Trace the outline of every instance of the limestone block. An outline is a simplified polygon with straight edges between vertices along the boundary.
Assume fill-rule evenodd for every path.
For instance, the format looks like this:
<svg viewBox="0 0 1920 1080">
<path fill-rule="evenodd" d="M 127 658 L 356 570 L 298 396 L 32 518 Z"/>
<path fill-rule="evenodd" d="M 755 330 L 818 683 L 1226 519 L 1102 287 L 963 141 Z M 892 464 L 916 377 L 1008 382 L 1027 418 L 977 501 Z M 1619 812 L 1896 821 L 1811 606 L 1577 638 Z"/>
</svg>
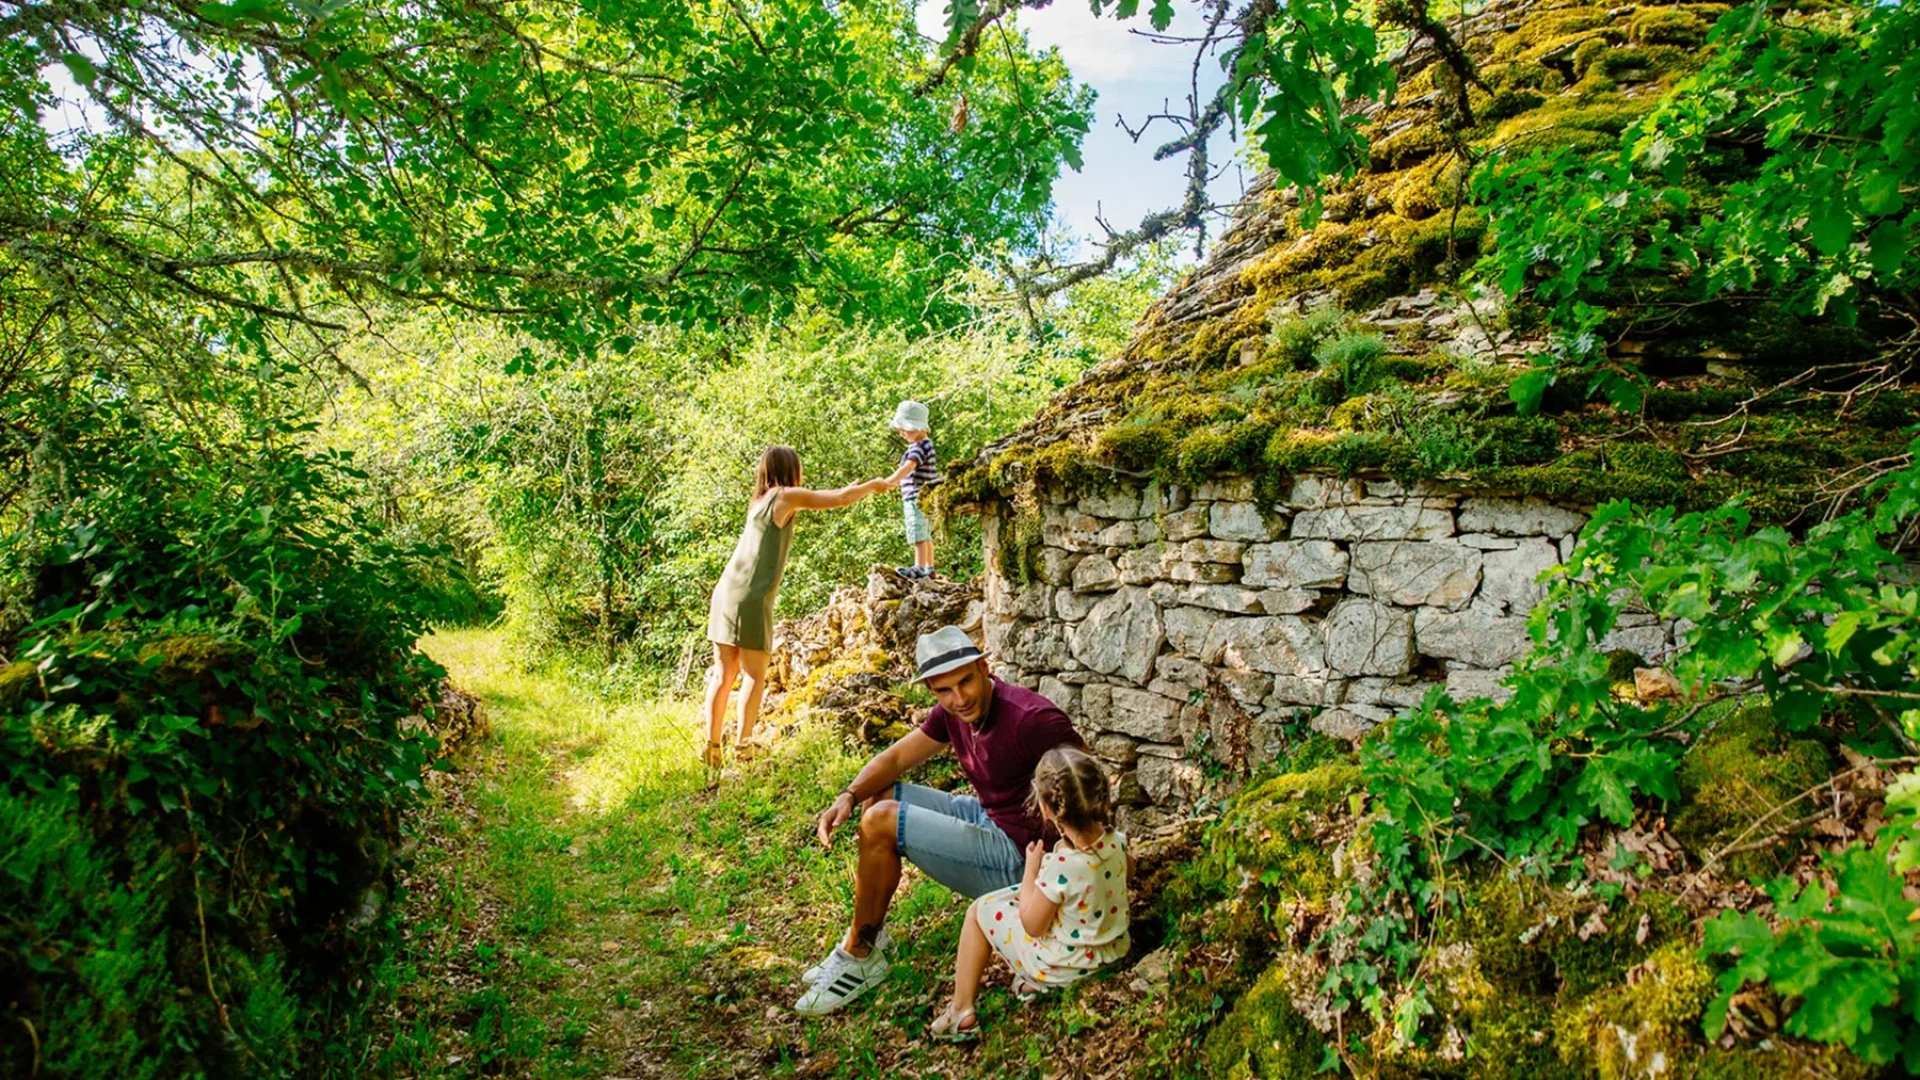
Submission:
<svg viewBox="0 0 1920 1080">
<path fill-rule="evenodd" d="M 1220 664 L 1230 668 L 1294 676 L 1327 669 L 1325 644 L 1318 626 L 1295 616 L 1222 618 L 1209 630 L 1201 661 L 1210 664 Z"/>
<path fill-rule="evenodd" d="M 1182 693 L 1205 688 L 1208 681 L 1209 669 L 1195 660 L 1172 654 L 1163 654 L 1155 660 L 1156 681 L 1164 680 L 1181 688 Z"/>
<path fill-rule="evenodd" d="M 1072 655 L 1089 668 L 1106 675 L 1118 674 L 1135 683 L 1145 683 L 1165 638 L 1160 612 L 1144 588 L 1129 586 L 1110 594 L 1100 601 L 1075 628 L 1070 640 Z"/>
<path fill-rule="evenodd" d="M 1068 622 L 1077 622 L 1084 618 L 1101 599 L 1101 594 L 1078 593 L 1068 588 L 1061 588 L 1054 591 L 1054 606 L 1057 617 Z"/>
<path fill-rule="evenodd" d="M 1327 704 L 1335 697 L 1330 691 L 1336 691 L 1344 685 L 1342 680 L 1332 678 L 1325 671 L 1306 675 L 1276 675 L 1269 695 L 1263 703 L 1268 710 L 1296 706 L 1317 706 Z"/>
<path fill-rule="evenodd" d="M 1429 689 L 1440 684 L 1399 678 L 1368 677 L 1348 680 L 1340 694 L 1340 704 L 1351 706 L 1363 705 L 1383 708 L 1395 713 L 1418 706 Z"/>
<path fill-rule="evenodd" d="M 1166 484 L 1159 481 L 1152 481 L 1141 492 L 1141 508 L 1143 516 L 1154 516 L 1177 512 L 1186 508 L 1194 495 L 1189 487 L 1177 484 Z"/>
<path fill-rule="evenodd" d="M 1536 499 L 1509 499 L 1489 497 L 1472 497 L 1464 500 L 1458 512 L 1460 529 L 1469 532 L 1482 532 L 1516 536 L 1540 535 L 1558 537 L 1578 532 L 1588 519 L 1585 514 Z"/>
<path fill-rule="evenodd" d="M 1464 667 L 1449 670 L 1445 684 L 1448 694 L 1457 701 L 1464 702 L 1479 698 L 1489 698 L 1496 702 L 1504 702 L 1512 692 L 1499 684 L 1512 672 L 1510 667 L 1488 670 Z"/>
<path fill-rule="evenodd" d="M 1043 543 L 1049 546 L 1064 548 L 1070 547 L 1067 540 L 1069 512 L 1068 508 L 1050 503 L 1041 509 L 1041 530 Z"/>
<path fill-rule="evenodd" d="M 1116 562 L 1122 583 L 1129 585 L 1142 585 L 1162 579 L 1165 560 L 1166 546 L 1157 542 L 1124 551 Z"/>
<path fill-rule="evenodd" d="M 1035 671 L 1056 672 L 1072 663 L 1067 638 L 1068 628 L 1058 622 L 1049 620 L 1030 624 L 1015 638 L 1009 655 L 1014 663 L 1021 668 Z"/>
<path fill-rule="evenodd" d="M 1137 769 L 1141 785 L 1154 802 L 1162 805 L 1189 801 L 1200 793 L 1204 784 L 1204 775 L 1197 764 L 1188 761 L 1155 757 L 1141 757 Z"/>
<path fill-rule="evenodd" d="M 1303 475 L 1294 479 L 1286 504 L 1292 507 L 1303 509 L 1309 508 L 1318 509 L 1358 502 L 1365 494 L 1363 484 L 1357 480 L 1342 480 L 1334 477 Z"/>
<path fill-rule="evenodd" d="M 1367 497 L 1392 501 L 1403 500 L 1409 496 L 1409 490 L 1398 481 L 1390 480 L 1369 480 L 1364 482 L 1364 490 Z"/>
<path fill-rule="evenodd" d="M 1168 514 L 1160 519 L 1161 536 L 1169 542 L 1180 542 L 1204 536 L 1208 533 L 1209 503 L 1197 503 L 1184 510 Z"/>
<path fill-rule="evenodd" d="M 1223 668 L 1216 672 L 1215 679 L 1232 700 L 1250 708 L 1258 705 L 1272 692 L 1274 678 L 1264 673 Z"/>
<path fill-rule="evenodd" d="M 1019 623 L 1009 615 L 993 615 L 985 620 L 983 648 L 988 656 L 997 662 L 1005 658 L 1009 657 Z"/>
<path fill-rule="evenodd" d="M 1345 582 L 1349 567 L 1349 554 L 1329 540 L 1289 540 L 1249 546 L 1244 553 L 1242 583 L 1251 587 L 1338 588 Z"/>
<path fill-rule="evenodd" d="M 1147 683 L 1146 689 L 1150 692 L 1189 704 L 1193 704 L 1202 692 L 1201 688 L 1174 682 L 1163 677 L 1155 677 Z"/>
<path fill-rule="evenodd" d="M 1097 538 L 1110 522 L 1084 514 L 1074 514 L 1069 517 L 1061 546 L 1073 551 L 1087 552 L 1102 549 L 1105 545 L 1098 543 Z"/>
<path fill-rule="evenodd" d="M 1454 532 L 1454 514 L 1446 509 L 1408 505 L 1354 505 L 1302 511 L 1293 518 L 1291 536 L 1295 539 L 1376 540 L 1433 540 L 1451 537 Z"/>
<path fill-rule="evenodd" d="M 1164 575 L 1169 581 L 1210 585 L 1222 585 L 1234 582 L 1239 576 L 1239 568 L 1233 565 L 1211 562 L 1193 562 L 1180 559 L 1167 559 L 1164 568 Z"/>
<path fill-rule="evenodd" d="M 1039 694 L 1057 706 L 1071 718 L 1078 717 L 1080 688 L 1063 682 L 1049 674 L 1043 673 L 1039 678 L 1036 689 Z"/>
<path fill-rule="evenodd" d="M 1460 661 L 1473 667 L 1494 668 L 1510 663 L 1527 652 L 1531 644 L 1523 615 L 1507 616 L 1491 605 L 1475 604 L 1461 612 L 1448 612 L 1432 608 L 1418 608 L 1414 621 L 1416 649 L 1421 655 Z"/>
<path fill-rule="evenodd" d="M 1558 549 L 1544 538 L 1530 537 L 1518 541 L 1513 549 L 1505 551 L 1490 551 L 1485 554 L 1481 596 L 1486 601 L 1500 606 L 1513 615 L 1529 612 L 1544 594 L 1544 587 L 1536 581 L 1540 573 L 1560 562 Z"/>
<path fill-rule="evenodd" d="M 1019 589 L 1013 596 L 1013 613 L 1024 619 L 1042 619 L 1047 618 L 1052 608 L 1052 600 L 1053 588 L 1042 582 L 1030 582 Z"/>
<path fill-rule="evenodd" d="M 1139 744 L 1138 751 L 1142 757 L 1158 757 L 1166 759 L 1177 759 L 1184 756 L 1184 752 L 1178 744 L 1144 742 Z M 1187 710 L 1183 707 L 1183 715 Z"/>
<path fill-rule="evenodd" d="M 1142 516 L 1140 489 L 1117 487 L 1094 493 L 1083 494 L 1077 503 L 1081 512 L 1093 516 L 1117 519 L 1134 519 Z"/>
<path fill-rule="evenodd" d="M 1248 545 L 1243 541 L 1222 540 L 1201 538 L 1185 542 L 1179 549 L 1179 559 L 1190 562 L 1207 562 L 1237 565 L 1241 564 Z"/>
<path fill-rule="evenodd" d="M 1114 563 L 1103 555 L 1089 555 L 1081 560 L 1072 571 L 1072 589 L 1081 593 L 1106 592 L 1118 588 L 1121 584 L 1118 570 Z"/>
<path fill-rule="evenodd" d="M 1093 540 L 1102 547 L 1133 547 L 1160 539 L 1160 526 L 1151 519 L 1118 521 L 1102 530 Z"/>
<path fill-rule="evenodd" d="M 1189 607 L 1168 607 L 1163 612 L 1164 633 L 1169 645 L 1180 655 L 1205 662 L 1206 642 L 1213 628 L 1223 617 L 1217 612 L 1205 609 Z"/>
<path fill-rule="evenodd" d="M 1571 560 L 1573 552 L 1577 544 L 1577 536 L 1571 535 L 1559 538 L 1558 547 L 1562 563 Z"/>
<path fill-rule="evenodd" d="M 1359 597 L 1351 597 L 1340 602 L 1328 616 L 1322 629 L 1325 639 L 1325 658 L 1329 669 L 1344 675 L 1402 676 L 1411 670 L 1413 658 L 1413 615 L 1409 612 Z"/>
<path fill-rule="evenodd" d="M 1263 541 L 1275 539 L 1285 535 L 1286 525 L 1284 518 L 1266 516 L 1255 503 L 1242 501 L 1213 503 L 1209 514 L 1209 533 L 1218 540 Z"/>
<path fill-rule="evenodd" d="M 1111 685 L 1104 683 L 1087 683 L 1081 687 L 1080 695 L 1081 715 L 1079 722 L 1090 730 L 1098 730 L 1104 728 L 1111 711 Z"/>
<path fill-rule="evenodd" d="M 1455 610 L 1465 607 L 1482 581 L 1482 553 L 1451 541 L 1418 542 L 1386 541 L 1354 544 L 1348 586 L 1353 592 L 1404 606 L 1430 605 Z"/>
<path fill-rule="evenodd" d="M 1149 742 L 1167 742 L 1178 738 L 1179 720 L 1182 703 L 1148 691 L 1125 686 L 1114 686 L 1112 690 L 1112 706 L 1103 721 L 1091 718 L 1088 725 L 1102 730 L 1115 731 Z"/>
<path fill-rule="evenodd" d="M 1258 594 L 1262 610 L 1267 614 L 1295 614 L 1308 610 L 1318 603 L 1321 595 L 1318 591 L 1296 588 L 1277 588 L 1264 590 Z"/>
<path fill-rule="evenodd" d="M 1119 816 L 1121 821 L 1128 821 L 1131 817 L 1127 808 L 1149 806 L 1152 800 L 1140 782 L 1137 771 L 1129 770 L 1121 775 L 1115 785 L 1113 799 L 1121 809 Z"/>
<path fill-rule="evenodd" d="M 1160 583 L 1152 587 L 1152 596 L 1163 605 L 1187 605 L 1237 614 L 1256 614 L 1262 611 L 1259 593 L 1233 585 L 1223 584 L 1180 584 Z"/>
<path fill-rule="evenodd" d="M 1598 643 L 1599 651 L 1606 652 L 1621 649 L 1628 649 L 1648 661 L 1660 660 L 1668 650 L 1667 628 L 1657 625 L 1626 627 L 1617 627 Z"/>
<path fill-rule="evenodd" d="M 1314 730 L 1330 737 L 1352 741 L 1357 741 L 1373 728 L 1375 722 L 1346 707 L 1336 707 L 1323 710 L 1312 719 L 1309 726 Z"/>
<path fill-rule="evenodd" d="M 1078 562 L 1083 558 L 1082 554 L 1067 551 L 1062 548 L 1049 546 L 1043 548 L 1037 561 L 1036 574 L 1041 581 L 1056 586 L 1066 585 L 1070 582 L 1072 573 Z"/>
<path fill-rule="evenodd" d="M 1088 740 L 1090 751 L 1110 766 L 1116 768 L 1124 768 L 1133 764 L 1138 757 L 1135 741 L 1129 737 L 1115 732 L 1103 732 L 1093 736 Z"/>
<path fill-rule="evenodd" d="M 1254 484 L 1250 477 L 1228 476 L 1213 478 L 1202 482 L 1194 488 L 1194 497 L 1203 500 L 1249 501 L 1254 497 Z"/>
<path fill-rule="evenodd" d="M 1485 533 L 1462 533 L 1456 539 L 1465 546 L 1485 551 L 1490 550 L 1512 550 L 1520 541 L 1511 537 L 1503 537 Z"/>
</svg>

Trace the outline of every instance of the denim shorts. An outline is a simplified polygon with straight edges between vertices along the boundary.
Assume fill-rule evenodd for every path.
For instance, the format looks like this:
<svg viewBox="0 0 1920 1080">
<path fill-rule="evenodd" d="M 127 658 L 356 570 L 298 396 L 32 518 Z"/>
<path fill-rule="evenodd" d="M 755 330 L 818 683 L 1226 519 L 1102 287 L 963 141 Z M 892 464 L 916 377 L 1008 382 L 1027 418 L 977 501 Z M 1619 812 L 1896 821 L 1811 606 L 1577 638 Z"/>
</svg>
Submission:
<svg viewBox="0 0 1920 1080">
<path fill-rule="evenodd" d="M 927 516 L 918 507 L 917 498 L 903 499 L 903 516 L 907 541 L 910 545 L 932 540 L 931 524 Z"/>
<path fill-rule="evenodd" d="M 896 781 L 893 796 L 897 803 L 897 842 L 899 854 L 942 885 L 970 899 L 1020 883 L 1024 869 L 1024 855 L 1006 834 L 992 822 L 976 798 Z"/>
</svg>

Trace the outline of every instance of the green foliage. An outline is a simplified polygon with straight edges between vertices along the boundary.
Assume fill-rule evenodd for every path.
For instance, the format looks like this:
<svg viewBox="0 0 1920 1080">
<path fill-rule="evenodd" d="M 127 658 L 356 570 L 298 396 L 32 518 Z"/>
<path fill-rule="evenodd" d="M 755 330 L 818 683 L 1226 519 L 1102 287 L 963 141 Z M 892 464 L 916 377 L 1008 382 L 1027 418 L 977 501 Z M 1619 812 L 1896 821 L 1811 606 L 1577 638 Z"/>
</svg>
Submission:
<svg viewBox="0 0 1920 1080">
<path fill-rule="evenodd" d="M 1920 1000 L 1920 926 L 1911 920 L 1920 907 L 1904 897 L 1905 878 L 1890 865 L 1885 847 L 1854 844 L 1825 858 L 1825 867 L 1835 887 L 1783 877 L 1768 885 L 1779 927 L 1754 913 L 1724 912 L 1706 925 L 1705 948 L 1709 954 L 1736 953 L 1733 965 L 1719 977 L 1721 992 L 1708 1009 L 1707 1033 L 1715 1039 L 1725 1027 L 1730 1001 L 1749 982 L 1763 982 L 1800 1002 L 1785 1023 L 1786 1032 L 1816 1041 L 1844 1044 L 1872 1064 L 1900 1061 L 1909 1072 L 1920 1069 L 1920 1030 L 1912 1019 L 1914 1003 Z"/>
<path fill-rule="evenodd" d="M 1323 935 L 1323 946 L 1344 959 L 1330 970 L 1326 986 L 1333 1002 L 1359 1005 L 1403 1043 L 1418 1029 L 1405 1011 L 1431 992 L 1414 974 L 1423 924 L 1449 907 L 1449 864 L 1485 857 L 1549 881 L 1578 876 L 1581 864 L 1569 858 L 1587 825 L 1630 826 L 1644 802 L 1676 803 L 1687 748 L 1721 718 L 1705 706 L 1739 686 L 1768 694 L 1774 720 L 1790 732 L 1808 729 L 1828 710 L 1853 711 L 1864 729 L 1890 723 L 1920 674 L 1914 614 L 1920 596 L 1885 580 L 1898 559 L 1883 541 L 1906 531 L 1920 466 L 1909 466 L 1877 482 L 1880 504 L 1814 528 L 1798 544 L 1777 528 L 1751 532 L 1739 507 L 1686 515 L 1616 503 L 1598 508 L 1567 566 L 1553 570 L 1550 594 L 1529 616 L 1533 650 L 1515 664 L 1506 701 L 1456 703 L 1439 690 L 1361 747 L 1361 767 L 1373 814 L 1368 835 L 1377 861 L 1371 873 L 1347 886 L 1340 916 Z M 1665 661 L 1689 696 L 1677 701 L 1643 701 L 1614 694 L 1609 658 L 1599 647 L 1629 603 L 1680 623 L 1674 654 Z M 1860 1020 L 1845 1041 L 1877 1061 Z M 1841 1030 L 1816 1016 L 1804 1022 L 1828 1039 Z M 1561 978 L 1572 988 L 1577 964 L 1560 959 Z"/>
<path fill-rule="evenodd" d="M 849 324 L 819 309 L 718 334 L 661 329 L 635 335 L 629 350 L 570 357 L 490 324 L 441 316 L 395 317 L 381 334 L 352 341 L 348 354 L 374 392 L 348 396 L 327 433 L 332 443 L 356 448 L 409 536 L 449 541 L 505 605 L 514 635 L 531 649 L 590 649 L 596 669 L 618 659 L 622 678 L 656 679 L 675 668 L 686 648 L 703 649 L 706 599 L 737 539 L 758 456 L 768 444 L 796 446 L 810 486 L 831 488 L 892 472 L 904 445 L 885 423 L 899 399 L 929 402 L 940 459 L 948 471 L 1026 419 L 1089 364 L 1113 354 L 1172 274 L 1171 252 L 1161 250 L 1034 308 L 1042 334 L 1034 340 L 1022 315 L 983 273 L 957 279 L 953 289 L 975 316 L 962 328 L 931 335 L 881 324 Z M 841 511 L 802 514 L 782 590 L 781 615 L 812 611 L 838 586 L 861 581 L 869 565 L 911 561 L 901 533 L 899 496 L 888 493 Z M 978 521 L 954 514 L 941 520 L 937 548 L 941 573 L 962 579 L 979 571 Z M 528 370 L 505 370 L 529 356 Z"/>
<path fill-rule="evenodd" d="M 1579 146 L 1494 157 L 1473 183 L 1492 220 L 1479 271 L 1507 292 L 1542 304 L 1557 335 L 1556 350 L 1513 388 L 1522 409 L 1538 408 L 1543 388 L 1567 372 L 1623 408 L 1638 409 L 1645 382 L 1631 366 L 1607 355 L 1599 335 L 1629 290 L 1670 289 L 1691 303 L 1769 292 L 1800 313 L 1830 313 L 1850 323 L 1870 298 L 1902 308 L 1920 278 L 1920 214 L 1907 204 L 1920 171 L 1920 72 L 1912 61 L 1920 38 L 1920 15 L 1911 4 L 1855 4 L 1781 16 L 1753 4 L 1722 15 L 1712 32 L 1713 49 L 1706 65 L 1622 133 L 1615 149 L 1601 155 Z M 1664 9 L 1635 16 L 1631 33 L 1640 41 L 1689 41 L 1699 30 L 1691 12 Z M 1612 49 L 1604 56 L 1618 62 L 1630 50 Z"/>
<path fill-rule="evenodd" d="M 433 610 L 421 570 L 438 560 L 437 550 L 390 540 L 364 501 L 360 475 L 348 455 L 313 449 L 310 429 L 281 404 L 296 390 L 270 362 L 197 357 L 213 374 L 162 389 L 119 368 L 109 346 L 92 369 L 68 363 L 16 371 L 0 400 L 9 424 L 36 442 L 0 548 L 1 643 L 13 662 L 0 677 L 0 817 L 14 837 L 0 882 L 0 908 L 33 915 L 0 923 L 0 968 L 14 978 L 0 1037 L 0 1071 L 27 1076 L 35 1053 L 68 1076 L 124 1061 L 127 1075 L 277 1074 L 302 1043 L 282 1038 L 304 1012 L 364 947 L 346 928 L 352 914 L 388 893 L 400 812 L 418 796 L 435 742 L 418 726 L 440 670 L 411 648 Z"/>
<path fill-rule="evenodd" d="M 261 320 L 331 335 L 358 321 L 367 299 L 450 302 L 473 311 L 505 314 L 572 351 L 621 346 L 637 325 L 710 325 L 786 311 L 803 299 L 843 314 L 941 321 L 944 279 L 999 243 L 1036 244 L 1060 162 L 1076 158 L 1092 101 L 1055 56 L 1029 51 L 1015 34 L 973 60 L 967 88 L 919 86 L 927 53 L 908 4 L 728 3 L 585 5 L 541 1 L 508 10 L 468 0 L 312 4 L 272 0 L 182 6 L 147 3 L 20 8 L 0 22 L 0 145 L 13 173 L 0 192 L 0 251 L 36 310 L 74 301 L 134 309 L 148 296 L 204 305 L 201 317 L 229 328 Z M 45 71 L 65 62 L 100 130 L 69 130 Z M 963 100 L 968 122 L 950 120 Z"/>
</svg>

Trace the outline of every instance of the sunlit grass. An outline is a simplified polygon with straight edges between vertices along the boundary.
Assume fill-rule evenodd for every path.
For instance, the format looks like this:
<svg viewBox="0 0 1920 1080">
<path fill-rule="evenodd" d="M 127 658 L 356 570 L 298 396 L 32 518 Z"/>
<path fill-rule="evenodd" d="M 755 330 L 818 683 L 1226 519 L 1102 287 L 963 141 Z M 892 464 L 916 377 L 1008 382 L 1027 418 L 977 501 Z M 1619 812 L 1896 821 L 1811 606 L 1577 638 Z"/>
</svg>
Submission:
<svg viewBox="0 0 1920 1080">
<path fill-rule="evenodd" d="M 971 1053 L 918 1040 L 948 984 L 963 901 L 910 870 L 889 921 L 897 942 L 891 979 L 858 1005 L 830 1018 L 804 1020 L 788 1010 L 803 988 L 796 977 L 842 935 L 851 908 L 851 829 L 827 852 L 813 838 L 813 818 L 862 762 L 825 724 L 779 740 L 765 759 L 727 772 L 711 788 L 701 763 L 697 700 L 611 700 L 557 671 L 524 670 L 497 632 L 441 631 L 422 644 L 462 686 L 486 699 L 492 732 L 457 757 L 463 775 L 453 795 L 427 813 L 436 840 L 422 849 L 418 874 L 429 883 L 406 907 L 407 953 L 384 969 L 402 1004 L 373 1055 L 381 1074 L 406 1077 L 775 1076 L 891 1076 L 902 1059 L 963 1076 L 992 1060 L 1006 1077 L 1044 1075 L 1020 1030 L 1010 1024 Z M 1012 1007 L 1002 994 L 982 1001 L 982 1016 L 991 1026 Z M 950 764 L 918 778 L 952 776 Z"/>
</svg>

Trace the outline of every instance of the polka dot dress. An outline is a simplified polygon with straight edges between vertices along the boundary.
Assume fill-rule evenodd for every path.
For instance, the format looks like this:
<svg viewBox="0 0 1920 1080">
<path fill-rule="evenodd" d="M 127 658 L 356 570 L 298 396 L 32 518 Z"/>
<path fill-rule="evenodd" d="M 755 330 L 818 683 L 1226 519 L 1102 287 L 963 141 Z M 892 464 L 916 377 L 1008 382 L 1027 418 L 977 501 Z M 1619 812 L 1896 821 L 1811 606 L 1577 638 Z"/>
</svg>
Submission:
<svg viewBox="0 0 1920 1080">
<path fill-rule="evenodd" d="M 1108 830 L 1090 851 L 1081 852 L 1063 838 L 1044 859 L 1035 883 L 1044 896 L 1058 905 L 1057 917 L 1049 932 L 1037 938 L 1025 933 L 1018 916 L 1018 885 L 983 895 L 973 910 L 992 948 L 1028 981 L 1042 987 L 1063 986 L 1125 955 L 1129 947 L 1125 836 Z"/>
</svg>

